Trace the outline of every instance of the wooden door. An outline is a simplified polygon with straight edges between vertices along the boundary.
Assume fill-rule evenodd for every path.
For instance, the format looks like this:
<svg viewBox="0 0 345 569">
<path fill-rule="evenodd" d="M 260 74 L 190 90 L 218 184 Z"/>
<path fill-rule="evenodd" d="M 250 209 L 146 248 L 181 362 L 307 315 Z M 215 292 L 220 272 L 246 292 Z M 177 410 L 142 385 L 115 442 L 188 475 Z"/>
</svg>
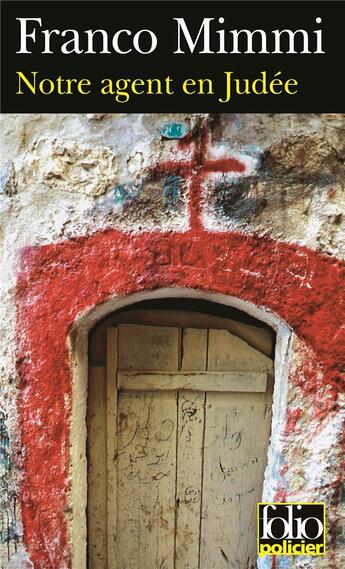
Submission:
<svg viewBox="0 0 345 569">
<path fill-rule="evenodd" d="M 256 567 L 256 503 L 261 496 L 271 419 L 272 360 L 225 330 L 201 329 L 121 324 L 116 328 L 108 328 L 107 368 L 91 367 L 88 415 L 88 457 L 89 461 L 88 530 L 89 569 L 250 569 Z"/>
</svg>

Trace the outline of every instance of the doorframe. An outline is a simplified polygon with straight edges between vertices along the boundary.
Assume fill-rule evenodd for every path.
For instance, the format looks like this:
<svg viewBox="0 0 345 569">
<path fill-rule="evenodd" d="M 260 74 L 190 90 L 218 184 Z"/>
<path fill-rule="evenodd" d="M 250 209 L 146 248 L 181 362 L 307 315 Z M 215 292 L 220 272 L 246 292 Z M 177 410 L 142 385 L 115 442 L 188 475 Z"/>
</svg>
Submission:
<svg viewBox="0 0 345 569">
<path fill-rule="evenodd" d="M 218 293 L 175 287 L 140 292 L 124 297 L 115 297 L 103 304 L 92 308 L 78 318 L 69 335 L 67 340 L 72 372 L 72 402 L 70 432 L 70 463 L 69 474 L 70 486 L 67 517 L 70 538 L 73 569 L 87 569 L 87 523 L 86 518 L 87 496 L 87 464 L 86 449 L 87 429 L 86 424 L 88 377 L 88 336 L 91 329 L 105 317 L 122 308 L 145 300 L 181 298 L 205 300 L 235 308 L 269 325 L 276 333 L 276 342 L 274 358 L 274 378 L 271 435 L 268 450 L 262 498 L 265 502 L 273 499 L 278 482 L 277 477 L 277 466 L 280 462 L 287 407 L 288 371 L 292 353 L 291 344 L 293 333 L 290 327 L 273 313 L 264 308 L 232 296 Z"/>
</svg>

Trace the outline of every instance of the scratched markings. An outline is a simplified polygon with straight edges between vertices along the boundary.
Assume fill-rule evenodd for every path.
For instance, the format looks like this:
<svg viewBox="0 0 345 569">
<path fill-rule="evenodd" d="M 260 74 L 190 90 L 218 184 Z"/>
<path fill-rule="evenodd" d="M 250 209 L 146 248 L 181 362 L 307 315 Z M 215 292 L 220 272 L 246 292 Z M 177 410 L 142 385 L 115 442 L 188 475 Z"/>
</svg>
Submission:
<svg viewBox="0 0 345 569">
<path fill-rule="evenodd" d="M 203 515 L 201 530 L 201 567 L 207 569 L 215 568 L 220 569 L 230 567 L 234 569 L 251 568 L 256 567 L 256 550 L 255 541 L 247 537 L 256 535 L 256 502 L 260 500 L 264 470 L 266 463 L 266 447 L 270 424 L 270 413 L 264 399 L 263 394 L 252 394 L 244 397 L 240 394 L 208 393 L 206 404 L 206 420 L 207 428 L 205 436 L 204 458 Z"/>
<path fill-rule="evenodd" d="M 202 487 L 202 451 L 204 428 L 204 412 L 205 394 L 201 392 L 192 392 L 187 391 L 178 393 L 178 419 L 176 484 L 177 488 L 176 519 L 176 569 L 197 569 L 199 556 L 200 526 Z"/>
<path fill-rule="evenodd" d="M 89 569 L 251 569 L 256 566 L 255 519 L 257 502 L 261 495 L 271 417 L 271 379 L 254 392 L 254 372 L 268 375 L 272 370 L 272 361 L 237 337 L 224 330 L 215 330 L 123 324 L 118 326 L 118 341 L 117 452 L 114 461 L 108 459 L 108 474 L 116 470 L 117 490 L 114 495 L 108 487 L 108 499 L 116 495 L 116 541 L 110 549 L 117 562 L 106 565 L 106 557 L 99 554 Z M 96 523 L 96 531 L 102 524 L 97 517 L 104 507 L 105 495 L 94 506 L 90 527 Z M 220 377 L 223 383 L 222 392 L 216 392 L 215 378 Z M 189 381 L 188 376 L 204 378 L 203 383 Z M 178 388 L 171 377 L 179 377 Z M 100 463 L 105 452 L 97 454 Z M 91 447 L 89 454 L 94 457 Z"/>
<path fill-rule="evenodd" d="M 118 475 L 118 560 L 120 568 L 147 568 L 168 569 L 173 568 L 174 552 L 175 502 L 176 436 L 176 393 L 172 392 L 149 393 L 123 392 L 119 396 Z"/>
</svg>

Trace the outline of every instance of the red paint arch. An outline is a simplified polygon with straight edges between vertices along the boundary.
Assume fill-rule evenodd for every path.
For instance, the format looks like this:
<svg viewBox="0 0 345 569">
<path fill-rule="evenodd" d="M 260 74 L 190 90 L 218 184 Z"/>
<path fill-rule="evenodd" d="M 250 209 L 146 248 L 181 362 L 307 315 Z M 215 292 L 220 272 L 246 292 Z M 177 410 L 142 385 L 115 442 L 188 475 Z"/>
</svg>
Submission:
<svg viewBox="0 0 345 569">
<path fill-rule="evenodd" d="M 140 291 L 170 287 L 191 288 L 234 296 L 270 310 L 286 321 L 316 357 L 316 363 L 304 361 L 295 379 L 303 393 L 315 395 L 315 414 L 326 414 L 337 405 L 337 395 L 344 385 L 341 373 L 341 349 L 344 344 L 345 303 L 343 298 L 345 267 L 343 263 L 333 258 L 305 248 L 251 235 L 235 233 L 208 233 L 196 226 L 186 233 L 145 233 L 138 235 L 111 230 L 86 237 L 45 246 L 28 248 L 23 251 L 17 290 L 17 366 L 20 384 L 20 392 L 18 405 L 22 440 L 22 466 L 21 499 L 25 544 L 36 569 L 60 569 L 70 566 L 69 536 L 66 520 L 69 460 L 69 425 L 71 410 L 71 373 L 66 338 L 79 315 L 113 297 L 127 295 Z M 326 384 L 330 386 L 330 395 L 326 401 L 317 397 L 318 390 Z M 294 423 L 291 417 L 287 428 L 293 429 Z M 316 375 L 316 368 L 323 373 Z"/>
</svg>

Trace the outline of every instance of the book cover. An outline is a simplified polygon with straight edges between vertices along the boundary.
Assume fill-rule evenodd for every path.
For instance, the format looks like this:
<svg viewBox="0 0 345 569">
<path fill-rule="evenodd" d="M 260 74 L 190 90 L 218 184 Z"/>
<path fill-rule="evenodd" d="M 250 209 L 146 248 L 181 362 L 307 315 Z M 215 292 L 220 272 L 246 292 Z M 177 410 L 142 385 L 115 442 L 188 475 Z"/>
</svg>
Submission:
<svg viewBox="0 0 345 569">
<path fill-rule="evenodd" d="M 344 566 L 344 178 L 345 129 L 342 62 L 344 58 L 342 2 L 274 1 L 2 1 L 1 58 L 1 220 L 0 569 L 339 569 Z"/>
</svg>

